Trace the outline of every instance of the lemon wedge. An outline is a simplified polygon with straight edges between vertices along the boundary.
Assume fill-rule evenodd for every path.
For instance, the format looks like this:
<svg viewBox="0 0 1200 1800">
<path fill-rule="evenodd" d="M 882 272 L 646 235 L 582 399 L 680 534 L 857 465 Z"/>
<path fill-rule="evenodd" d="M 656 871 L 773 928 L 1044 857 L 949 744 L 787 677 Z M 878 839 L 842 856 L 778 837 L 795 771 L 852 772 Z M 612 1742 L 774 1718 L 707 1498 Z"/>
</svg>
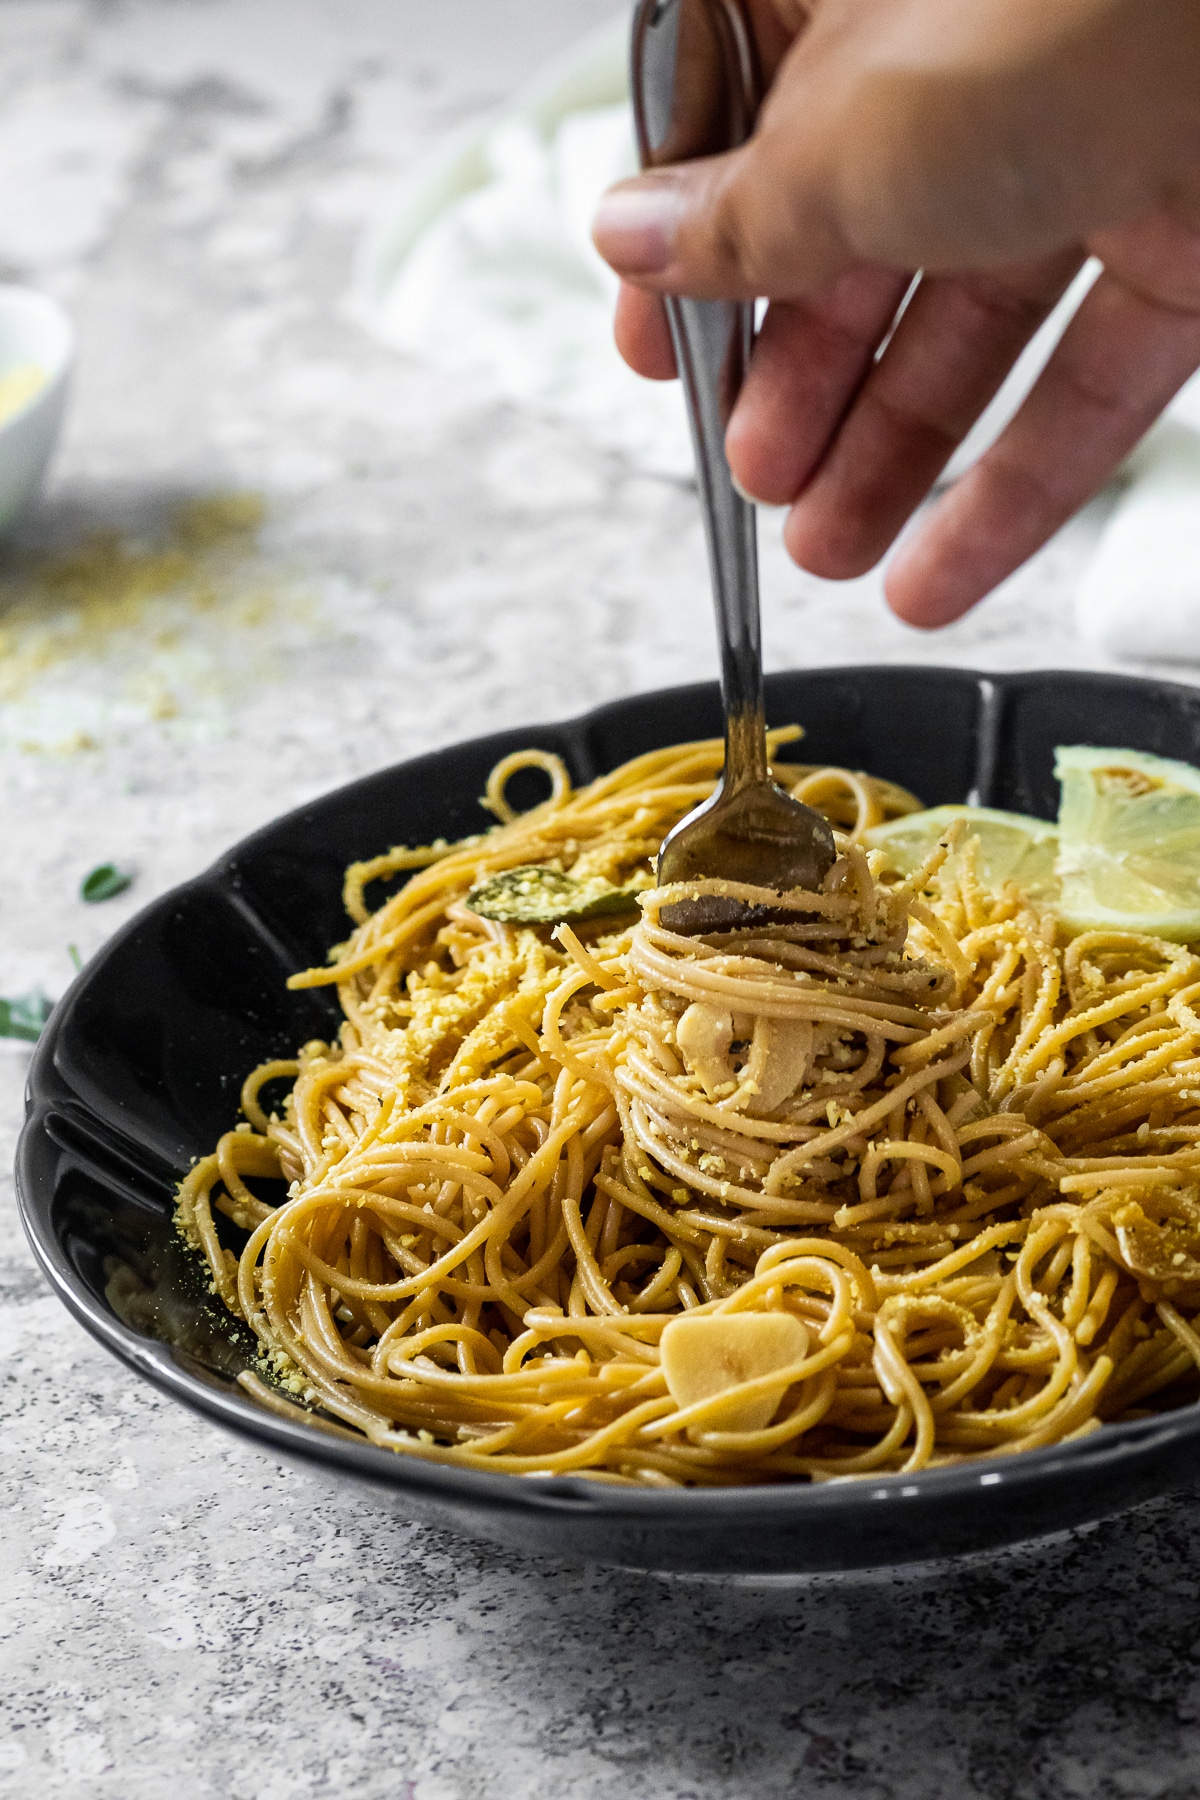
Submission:
<svg viewBox="0 0 1200 1800">
<path fill-rule="evenodd" d="M 1061 783 L 1058 871 L 1062 890 L 1056 907 L 1064 924 L 1073 931 L 1108 928 L 1144 933 L 1185 942 L 1200 939 L 1200 769 L 1147 753 L 1072 745 L 1056 751 L 1056 773 Z"/>
<path fill-rule="evenodd" d="M 967 822 L 967 835 L 979 839 L 978 870 L 983 885 L 995 891 L 1011 880 L 1025 893 L 1044 902 L 1057 898 L 1055 867 L 1058 836 L 1054 825 L 1038 818 L 996 809 L 950 804 L 903 816 L 869 830 L 864 837 L 865 847 L 882 850 L 897 873 L 905 877 L 919 866 L 945 832 L 959 819 Z"/>
</svg>

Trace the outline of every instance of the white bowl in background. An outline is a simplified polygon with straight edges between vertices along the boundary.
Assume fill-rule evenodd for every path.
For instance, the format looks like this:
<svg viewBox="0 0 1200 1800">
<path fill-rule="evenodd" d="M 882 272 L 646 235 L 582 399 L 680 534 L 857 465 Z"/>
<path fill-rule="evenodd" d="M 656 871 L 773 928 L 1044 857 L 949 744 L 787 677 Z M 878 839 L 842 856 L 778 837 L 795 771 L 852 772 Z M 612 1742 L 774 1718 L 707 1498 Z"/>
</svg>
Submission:
<svg viewBox="0 0 1200 1800">
<path fill-rule="evenodd" d="M 57 301 L 42 293 L 16 285 L 0 285 L 0 378 L 21 365 L 34 364 L 45 372 L 45 380 L 16 411 L 0 421 L 0 534 L 8 530 L 37 493 L 57 440 L 64 416 L 75 349 L 75 333 L 69 317 Z"/>
</svg>

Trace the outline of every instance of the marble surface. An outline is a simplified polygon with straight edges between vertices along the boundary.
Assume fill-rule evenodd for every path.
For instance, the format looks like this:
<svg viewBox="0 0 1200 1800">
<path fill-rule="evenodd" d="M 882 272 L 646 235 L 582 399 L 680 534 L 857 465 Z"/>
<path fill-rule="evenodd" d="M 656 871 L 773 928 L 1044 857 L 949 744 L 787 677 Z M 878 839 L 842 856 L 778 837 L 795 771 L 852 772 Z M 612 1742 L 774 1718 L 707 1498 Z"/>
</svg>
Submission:
<svg viewBox="0 0 1200 1800">
<path fill-rule="evenodd" d="M 67 438 L 44 504 L 0 558 L 0 993 L 62 992 L 73 966 L 137 908 L 273 813 L 354 775 L 469 732 L 565 714 L 630 691 L 709 675 L 713 658 L 694 496 L 389 353 L 358 330 L 345 305 L 356 245 L 428 147 L 501 103 L 541 62 L 621 7 L 601 0 L 0 0 L 0 277 L 45 286 L 68 302 L 81 329 L 81 366 Z M 846 1582 L 709 1584 L 529 1563 L 409 1525 L 379 1501 L 329 1489 L 175 1410 L 90 1343 L 43 1288 L 19 1238 L 9 1177 L 0 1180 L 0 1795 L 256 1800 L 335 1795 L 365 1800 L 707 1800 L 840 1794 L 859 1800 L 1023 1800 L 1200 1795 L 1200 1506 L 1189 1495 L 1075 1536 L 975 1564 Z M 1071 595 L 1103 513 L 1102 502 L 969 621 L 927 640 L 889 619 L 874 578 L 835 591 L 789 568 L 764 520 L 767 657 L 771 665 L 930 660 L 995 668 L 1085 665 Z M 262 532 L 196 548 L 177 512 L 197 495 L 261 495 Z M 0 1043 L 0 1160 L 7 1171 L 20 1118 L 24 1052 Z M 137 877 L 125 897 L 95 908 L 77 899 L 81 874 L 112 858 Z"/>
</svg>

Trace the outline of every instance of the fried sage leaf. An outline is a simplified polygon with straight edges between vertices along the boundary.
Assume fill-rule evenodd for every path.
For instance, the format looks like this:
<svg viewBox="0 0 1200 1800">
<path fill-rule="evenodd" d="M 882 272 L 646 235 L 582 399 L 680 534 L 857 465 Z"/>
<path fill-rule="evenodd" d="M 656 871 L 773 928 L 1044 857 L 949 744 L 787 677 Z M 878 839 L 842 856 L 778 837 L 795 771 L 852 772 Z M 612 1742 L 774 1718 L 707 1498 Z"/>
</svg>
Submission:
<svg viewBox="0 0 1200 1800">
<path fill-rule="evenodd" d="M 616 888 L 600 876 L 578 880 L 553 868 L 541 865 L 525 865 L 501 872 L 475 887 L 467 896 L 466 905 L 479 915 L 497 922 L 520 924 L 545 924 L 582 921 L 610 915 L 630 914 L 636 910 L 638 888 Z"/>
</svg>

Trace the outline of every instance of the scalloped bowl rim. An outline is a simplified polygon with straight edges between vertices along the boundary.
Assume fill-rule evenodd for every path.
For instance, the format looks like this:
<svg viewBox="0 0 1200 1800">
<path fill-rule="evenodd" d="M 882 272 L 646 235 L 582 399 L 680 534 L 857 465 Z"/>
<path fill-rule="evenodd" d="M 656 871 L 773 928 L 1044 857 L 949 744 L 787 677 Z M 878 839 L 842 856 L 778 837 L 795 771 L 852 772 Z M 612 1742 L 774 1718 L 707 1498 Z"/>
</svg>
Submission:
<svg viewBox="0 0 1200 1800">
<path fill-rule="evenodd" d="M 43 1112 L 37 1099 L 81 997 L 146 922 L 190 893 L 218 886 L 248 848 L 361 785 L 353 781 L 291 810 L 242 839 L 203 873 L 154 900 L 115 934 L 68 988 L 34 1051 L 29 1071 L 26 1122 L 18 1149 L 16 1173 L 20 1215 L 38 1265 L 73 1317 L 127 1366 L 193 1410 L 281 1455 L 346 1473 L 390 1492 L 472 1505 L 497 1515 L 605 1514 L 660 1530 L 668 1522 L 748 1525 L 787 1520 L 801 1533 L 806 1521 L 957 1494 L 967 1498 L 997 1488 L 1016 1501 L 1056 1471 L 1070 1469 L 1080 1481 L 1169 1445 L 1200 1438 L 1200 1401 L 1145 1419 L 1110 1426 L 1074 1442 L 933 1469 L 819 1483 L 679 1489 L 636 1488 L 593 1482 L 581 1475 L 534 1479 L 440 1464 L 322 1432 L 318 1427 L 278 1416 L 192 1374 L 173 1360 L 167 1346 L 133 1332 L 84 1288 L 36 1203 L 33 1155 Z M 699 684 L 612 702 L 551 726 L 527 726 L 531 742 L 542 732 L 577 730 L 630 705 L 709 689 Z M 900 665 L 907 673 L 954 674 L 986 684 L 999 679 L 968 670 Z M 807 1572 L 893 1567 L 895 1562 L 851 1561 L 841 1565 L 815 1564 Z M 1198 696 L 1181 685 L 1099 675 L 1097 681 L 1111 680 Z M 486 744 L 502 733 L 488 733 L 428 754 L 449 755 Z M 818 671 L 830 677 L 885 673 L 883 668 L 853 667 Z M 1049 1523 L 994 1543 L 1021 1541 L 1063 1529 Z M 952 1559 L 931 1545 L 903 1561 Z M 408 763 L 361 777 L 364 782 L 403 773 Z M 631 1566 L 667 1569 L 671 1560 L 652 1557 Z M 1164 1492 L 1193 1478 L 1188 1474 L 1155 1490 Z M 1105 1507 L 1087 1509 L 1087 1520 L 1107 1516 Z M 1042 670 L 1014 681 L 1053 675 Z M 1120 1511 L 1133 1502 L 1123 1501 L 1106 1511 Z"/>
</svg>

